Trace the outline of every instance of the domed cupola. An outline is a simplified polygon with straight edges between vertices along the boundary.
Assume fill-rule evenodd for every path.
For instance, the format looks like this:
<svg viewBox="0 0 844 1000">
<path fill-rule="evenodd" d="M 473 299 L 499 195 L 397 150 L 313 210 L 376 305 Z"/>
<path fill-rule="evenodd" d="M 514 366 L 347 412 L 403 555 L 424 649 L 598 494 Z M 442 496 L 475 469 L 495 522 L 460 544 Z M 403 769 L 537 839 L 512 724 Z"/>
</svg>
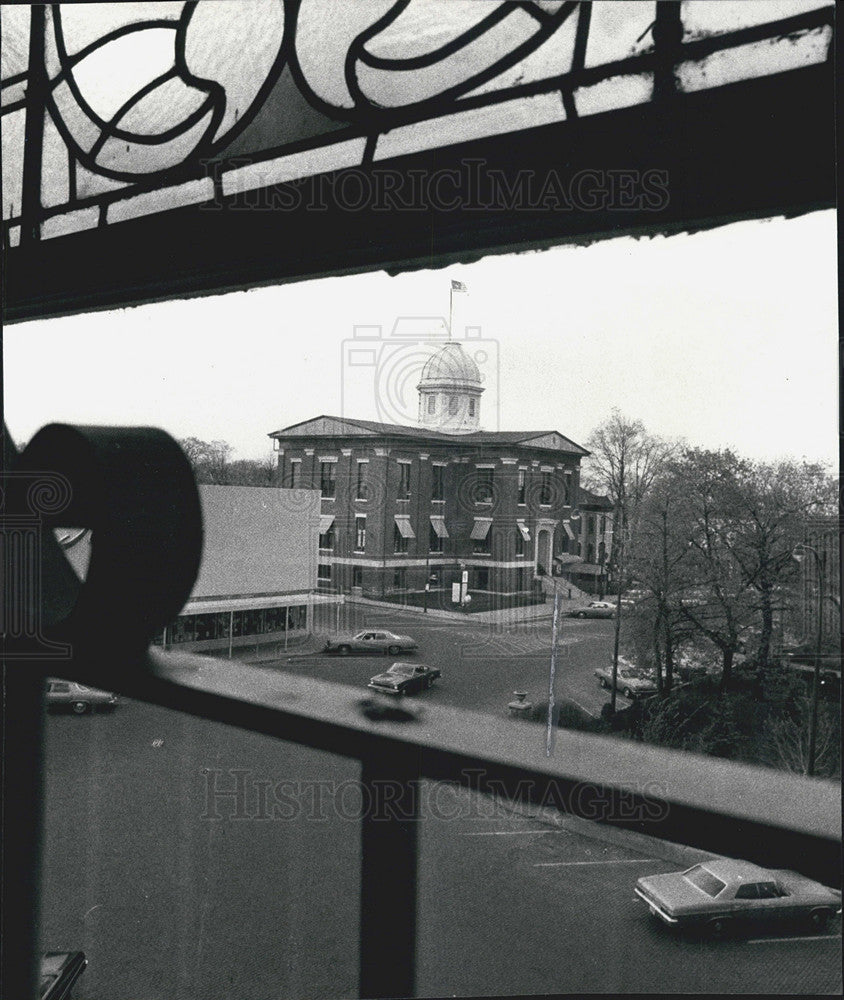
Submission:
<svg viewBox="0 0 844 1000">
<path fill-rule="evenodd" d="M 480 397 L 483 391 L 481 373 L 475 361 L 466 354 L 459 343 L 449 341 L 424 364 L 420 381 L 417 387 L 419 394 L 419 423 L 430 428 L 453 434 L 470 433 L 479 429 Z"/>
</svg>

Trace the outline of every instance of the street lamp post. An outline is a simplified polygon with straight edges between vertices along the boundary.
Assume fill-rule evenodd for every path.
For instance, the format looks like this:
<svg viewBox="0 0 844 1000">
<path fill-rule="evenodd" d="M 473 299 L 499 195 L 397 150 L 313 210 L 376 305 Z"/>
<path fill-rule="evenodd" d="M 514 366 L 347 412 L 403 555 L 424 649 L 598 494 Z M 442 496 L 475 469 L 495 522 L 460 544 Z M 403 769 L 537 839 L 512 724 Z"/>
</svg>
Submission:
<svg viewBox="0 0 844 1000">
<path fill-rule="evenodd" d="M 617 528 L 618 532 L 617 559 L 617 576 L 616 587 L 617 595 L 615 621 L 610 703 L 611 707 L 611 713 L 615 715 L 617 700 L 617 686 L 622 608 L 621 597 L 624 575 L 624 543 L 623 506 L 619 503 L 617 507 L 618 524 L 613 526 L 614 537 Z"/>
<path fill-rule="evenodd" d="M 826 551 L 819 553 L 813 546 L 800 542 L 795 547 L 791 556 L 798 562 L 802 562 L 804 552 L 810 552 L 814 558 L 818 576 L 817 633 L 813 679 L 808 754 L 806 770 L 807 776 L 813 776 L 815 765 L 817 722 L 819 697 L 821 653 L 823 633 L 824 582 L 826 559 Z"/>
</svg>

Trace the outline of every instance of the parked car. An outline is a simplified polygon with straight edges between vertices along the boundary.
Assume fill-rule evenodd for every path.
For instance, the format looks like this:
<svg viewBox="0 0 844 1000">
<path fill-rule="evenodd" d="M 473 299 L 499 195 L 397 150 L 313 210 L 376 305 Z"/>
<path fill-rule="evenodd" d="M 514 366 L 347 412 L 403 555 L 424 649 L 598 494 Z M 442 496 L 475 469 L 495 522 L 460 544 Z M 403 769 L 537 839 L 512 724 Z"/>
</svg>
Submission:
<svg viewBox="0 0 844 1000">
<path fill-rule="evenodd" d="M 413 694 L 431 687 L 434 681 L 441 676 L 441 672 L 438 668 L 430 667 L 426 665 L 402 662 L 396 662 L 386 671 L 371 678 L 368 687 L 384 693 L 398 695 Z"/>
<path fill-rule="evenodd" d="M 841 912 L 841 892 L 822 885 L 792 871 L 768 870 L 742 860 L 719 859 L 696 865 L 682 872 L 641 877 L 636 883 L 635 892 L 648 906 L 650 913 L 672 927 L 695 925 L 706 929 L 715 936 L 719 936 L 739 922 L 802 918 L 808 919 L 813 928 L 822 929 L 831 917 Z"/>
<path fill-rule="evenodd" d="M 112 710 L 118 703 L 118 699 L 115 694 L 88 687 L 74 682 L 48 678 L 45 696 L 47 706 L 55 708 L 65 707 L 70 709 L 76 714 L 84 714 L 95 709 Z"/>
<path fill-rule="evenodd" d="M 42 953 L 40 960 L 40 979 L 39 1000 L 68 1000 L 74 993 L 74 985 L 86 968 L 88 963 L 84 953 L 80 951 L 70 952 L 51 952 Z"/>
<path fill-rule="evenodd" d="M 398 635 L 388 631 L 380 630 L 365 630 L 353 635 L 340 636 L 326 641 L 324 651 L 341 655 L 348 655 L 352 653 L 381 653 L 391 655 L 416 651 L 418 647 L 417 642 L 407 635 Z"/>
<path fill-rule="evenodd" d="M 616 679 L 616 690 L 621 692 L 629 699 L 656 693 L 658 689 L 653 672 L 636 667 L 628 663 L 619 661 Z M 595 674 L 602 688 L 612 688 L 612 664 L 595 669 Z"/>
<path fill-rule="evenodd" d="M 614 618 L 616 608 L 615 604 L 607 601 L 593 601 L 586 607 L 573 610 L 569 614 L 570 617 L 584 618 Z"/>
</svg>

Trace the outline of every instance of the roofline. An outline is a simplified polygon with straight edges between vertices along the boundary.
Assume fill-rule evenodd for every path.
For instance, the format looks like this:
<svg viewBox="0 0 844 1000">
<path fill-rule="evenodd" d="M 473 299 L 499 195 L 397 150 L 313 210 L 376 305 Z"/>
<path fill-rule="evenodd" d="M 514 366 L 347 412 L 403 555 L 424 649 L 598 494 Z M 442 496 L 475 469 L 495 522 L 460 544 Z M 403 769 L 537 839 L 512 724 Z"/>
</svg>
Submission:
<svg viewBox="0 0 844 1000">
<path fill-rule="evenodd" d="M 452 440 L 465 440 L 475 434 L 524 433 L 522 440 L 496 442 L 496 441 L 481 442 L 485 444 L 518 445 L 540 451 L 558 452 L 558 449 L 529 444 L 529 439 L 557 433 L 568 444 L 579 451 L 582 458 L 591 455 L 589 451 L 555 429 L 549 430 L 503 432 L 478 430 L 463 434 L 448 434 L 407 425 L 387 424 L 381 426 L 397 428 L 401 433 L 391 435 L 390 431 L 376 431 L 366 425 L 379 422 L 327 414 L 321 414 L 267 434 L 268 438 L 276 438 L 304 425 L 322 419 L 341 421 L 360 428 L 365 433 L 360 436 L 375 437 L 392 437 L 402 440 L 422 440 L 428 443 L 447 443 Z M 309 436 L 316 438 L 335 438 L 345 436 L 340 434 L 315 432 Z"/>
</svg>

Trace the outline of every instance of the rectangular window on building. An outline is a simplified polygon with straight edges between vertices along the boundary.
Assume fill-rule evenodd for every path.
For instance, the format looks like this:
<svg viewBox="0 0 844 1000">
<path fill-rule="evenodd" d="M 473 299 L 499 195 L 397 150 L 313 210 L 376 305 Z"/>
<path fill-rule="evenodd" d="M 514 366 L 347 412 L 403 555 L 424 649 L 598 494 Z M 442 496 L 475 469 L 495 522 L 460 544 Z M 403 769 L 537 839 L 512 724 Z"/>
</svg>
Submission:
<svg viewBox="0 0 844 1000">
<path fill-rule="evenodd" d="M 429 551 L 439 553 L 443 551 L 444 544 L 443 539 L 437 532 L 433 523 L 430 525 L 429 538 Z"/>
<path fill-rule="evenodd" d="M 406 553 L 408 550 L 408 539 L 402 535 L 399 529 L 398 524 L 394 524 L 394 531 L 393 535 L 394 543 L 394 552 L 399 553 Z"/>
<path fill-rule="evenodd" d="M 519 469 L 518 472 L 517 499 L 519 505 L 526 505 L 526 469 Z"/>
<path fill-rule="evenodd" d="M 474 585 L 477 590 L 488 590 L 489 584 L 489 570 L 486 568 L 479 568 L 474 570 Z"/>
<path fill-rule="evenodd" d="M 565 498 L 564 503 L 570 506 L 574 503 L 573 494 L 573 477 L 571 472 L 567 471 L 564 476 Z"/>
<path fill-rule="evenodd" d="M 366 516 L 356 516 L 355 521 L 355 551 L 365 551 L 366 539 Z"/>
<path fill-rule="evenodd" d="M 550 506 L 552 503 L 553 492 L 552 479 L 552 472 L 543 471 L 541 474 L 541 482 L 539 502 L 541 506 Z"/>
<path fill-rule="evenodd" d="M 356 490 L 355 497 L 359 500 L 364 500 L 368 499 L 366 478 L 367 480 L 368 462 L 365 460 L 357 460 Z"/>
<path fill-rule="evenodd" d="M 432 468 L 432 501 L 437 502 L 441 502 L 445 500 L 445 466 L 435 464 Z"/>
<path fill-rule="evenodd" d="M 321 515 L 320 522 L 319 548 L 322 550 L 332 551 L 334 549 L 335 539 L 334 515 Z"/>
<path fill-rule="evenodd" d="M 522 532 L 517 530 L 515 540 L 515 555 L 518 557 L 523 557 L 525 553 L 525 540 Z"/>
<path fill-rule="evenodd" d="M 435 413 L 436 401 L 436 397 L 433 395 L 429 395 L 427 403 L 427 411 L 429 415 L 433 415 Z"/>
<path fill-rule="evenodd" d="M 408 500 L 410 497 L 410 480 L 411 466 L 409 462 L 399 462 L 399 482 L 397 496 L 397 500 Z"/>
<path fill-rule="evenodd" d="M 320 486 L 322 499 L 331 499 L 335 498 L 336 492 L 336 462 L 320 462 Z"/>
<path fill-rule="evenodd" d="M 362 567 L 358 566 L 354 566 L 352 569 L 352 586 L 355 587 L 362 588 L 362 582 L 363 578 L 362 571 Z"/>
<path fill-rule="evenodd" d="M 289 480 L 289 488 L 297 488 L 301 487 L 302 478 L 301 473 L 302 465 L 301 460 L 291 460 Z"/>
<path fill-rule="evenodd" d="M 491 504 L 493 500 L 493 482 L 494 470 L 489 468 L 476 469 L 477 485 L 475 498 L 477 503 L 486 504 Z"/>
<path fill-rule="evenodd" d="M 330 564 L 318 564 L 318 568 L 317 575 L 318 581 L 326 582 L 330 582 L 331 578 L 331 570 L 332 568 Z"/>
<path fill-rule="evenodd" d="M 490 553 L 491 523 L 491 519 L 475 519 L 475 521 L 470 536 L 473 543 L 473 553 L 478 554 Z"/>
<path fill-rule="evenodd" d="M 402 567 L 395 569 L 393 578 L 394 588 L 398 590 L 406 590 L 406 570 Z"/>
<path fill-rule="evenodd" d="M 470 398 L 468 404 L 468 413 L 470 417 L 475 417 L 475 410 L 476 402 L 474 398 Z"/>
</svg>

